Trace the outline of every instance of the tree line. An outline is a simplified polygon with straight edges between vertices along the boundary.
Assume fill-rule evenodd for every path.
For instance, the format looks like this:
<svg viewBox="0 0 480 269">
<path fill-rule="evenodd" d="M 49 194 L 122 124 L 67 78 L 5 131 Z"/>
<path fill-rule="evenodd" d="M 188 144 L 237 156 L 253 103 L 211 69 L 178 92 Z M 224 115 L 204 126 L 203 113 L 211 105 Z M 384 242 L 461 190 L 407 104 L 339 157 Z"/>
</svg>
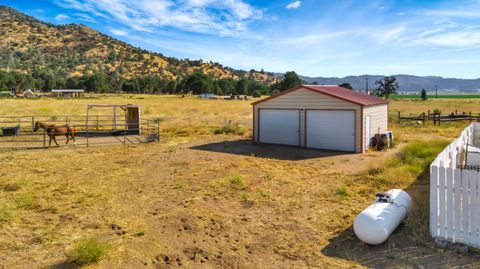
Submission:
<svg viewBox="0 0 480 269">
<path fill-rule="evenodd" d="M 79 88 L 84 89 L 88 92 L 107 93 L 112 93 L 120 91 L 131 93 L 158 94 L 192 94 L 211 93 L 219 95 L 252 95 L 257 96 L 270 94 L 270 88 L 266 84 L 256 81 L 252 78 L 242 78 L 238 80 L 230 78 L 216 79 L 212 76 L 199 72 L 194 73 L 182 79 L 174 80 L 164 79 L 156 75 L 139 76 L 128 79 L 123 78 L 117 74 L 113 73 L 110 74 L 99 72 L 89 75 L 85 75 L 78 77 L 73 77 L 59 76 L 50 71 L 40 70 L 33 70 L 30 74 L 14 71 L 9 72 L 0 70 L 0 91 L 9 91 L 20 92 L 30 89 L 36 89 L 43 92 L 48 92 L 52 89 L 77 89 Z"/>
<path fill-rule="evenodd" d="M 212 76 L 201 72 L 196 72 L 182 79 L 174 80 L 167 80 L 155 75 L 140 76 L 129 79 L 125 79 L 115 73 L 108 74 L 100 72 L 93 73 L 92 75 L 85 75 L 78 77 L 65 77 L 56 75 L 50 71 L 36 69 L 30 74 L 14 71 L 0 71 L 0 91 L 9 91 L 20 92 L 29 89 L 37 89 L 44 92 L 48 92 L 52 89 L 61 88 L 75 89 L 79 88 L 84 89 L 88 92 L 107 93 L 112 93 L 120 91 L 130 93 L 157 94 L 185 94 L 189 93 L 193 94 L 212 93 L 218 95 L 249 95 L 257 97 L 264 95 L 269 95 L 284 91 L 295 87 L 303 83 L 295 72 L 291 71 L 284 74 L 283 79 L 269 86 L 264 83 L 259 82 L 250 77 L 242 78 L 237 80 L 230 78 L 216 79 Z M 388 99 L 390 95 L 398 93 L 399 85 L 394 76 L 388 76 L 383 79 L 375 82 L 377 87 L 372 91 L 374 95 Z M 353 90 L 349 83 L 345 83 L 339 86 Z"/>
</svg>

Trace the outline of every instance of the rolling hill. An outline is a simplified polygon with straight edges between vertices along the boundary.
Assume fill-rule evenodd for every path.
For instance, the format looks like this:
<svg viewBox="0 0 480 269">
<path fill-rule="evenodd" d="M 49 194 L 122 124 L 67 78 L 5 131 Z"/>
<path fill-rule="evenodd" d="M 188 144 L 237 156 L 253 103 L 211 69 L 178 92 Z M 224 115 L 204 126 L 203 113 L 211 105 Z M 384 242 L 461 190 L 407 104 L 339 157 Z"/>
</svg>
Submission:
<svg viewBox="0 0 480 269">
<path fill-rule="evenodd" d="M 0 70 L 15 71 L 30 73 L 36 70 L 47 69 L 55 74 L 67 77 L 78 77 L 96 72 L 102 72 L 126 79 L 142 76 L 154 75 L 167 80 L 179 80 L 197 71 L 213 76 L 215 79 L 230 78 L 237 80 L 243 77 L 250 77 L 257 81 L 269 84 L 275 82 L 276 78 L 273 74 L 254 70 L 248 72 L 225 67 L 218 63 L 206 62 L 199 60 L 178 59 L 138 48 L 94 30 L 82 24 L 55 25 L 43 22 L 6 6 L 0 6 Z"/>
</svg>

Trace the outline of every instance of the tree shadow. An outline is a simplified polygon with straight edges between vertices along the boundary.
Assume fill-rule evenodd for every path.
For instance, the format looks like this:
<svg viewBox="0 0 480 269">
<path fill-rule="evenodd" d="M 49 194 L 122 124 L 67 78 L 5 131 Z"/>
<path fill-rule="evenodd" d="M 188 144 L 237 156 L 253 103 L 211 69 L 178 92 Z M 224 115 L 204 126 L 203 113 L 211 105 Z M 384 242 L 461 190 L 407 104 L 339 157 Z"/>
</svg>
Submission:
<svg viewBox="0 0 480 269">
<path fill-rule="evenodd" d="M 406 190 L 411 196 L 414 202 L 421 203 L 420 205 L 414 205 L 415 207 L 409 215 L 418 214 L 416 217 L 424 223 L 418 223 L 418 228 L 427 240 L 415 240 L 403 222 L 386 241 L 379 245 L 374 246 L 363 243 L 355 236 L 352 225 L 347 229 L 335 237 L 329 240 L 329 244 L 320 251 L 326 256 L 333 257 L 356 262 L 366 267 L 373 268 L 388 268 L 394 266 L 402 268 L 450 268 L 454 267 L 471 268 L 480 268 L 480 254 L 476 253 L 466 253 L 460 248 L 454 245 L 445 249 L 438 248 L 429 235 L 428 227 L 429 209 L 429 168 L 428 166 Z"/>
<path fill-rule="evenodd" d="M 263 158 L 269 158 L 281 160 L 303 160 L 317 158 L 329 157 L 343 155 L 353 155 L 354 153 L 343 152 L 324 150 L 309 149 L 292 146 L 265 144 L 260 144 L 254 143 L 250 140 L 243 140 L 225 141 L 206 144 L 190 147 L 190 149 L 197 150 L 214 152 L 248 156 L 253 156 Z"/>
</svg>

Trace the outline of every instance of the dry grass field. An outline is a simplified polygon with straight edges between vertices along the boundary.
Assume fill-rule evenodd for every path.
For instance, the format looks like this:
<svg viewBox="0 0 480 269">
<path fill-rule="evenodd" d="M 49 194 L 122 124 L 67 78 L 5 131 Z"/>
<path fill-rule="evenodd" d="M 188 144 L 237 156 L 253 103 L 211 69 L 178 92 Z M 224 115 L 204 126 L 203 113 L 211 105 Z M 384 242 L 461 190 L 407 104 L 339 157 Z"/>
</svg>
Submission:
<svg viewBox="0 0 480 269">
<path fill-rule="evenodd" d="M 419 114 L 427 110 L 439 109 L 446 113 L 455 109 L 475 112 L 480 104 L 480 100 L 431 100 L 423 102 L 411 100 L 395 100 L 390 103 L 391 127 L 399 142 L 395 148 L 384 152 L 370 152 L 363 155 L 339 153 L 269 145 L 254 145 L 249 141 L 251 134 L 251 105 L 244 101 L 200 100 L 193 97 L 155 96 L 98 96 L 88 99 L 69 100 L 49 99 L 28 100 L 0 99 L 0 115 L 83 115 L 87 103 L 118 104 L 132 103 L 141 105 L 144 118 L 160 119 L 162 130 L 162 142 L 143 145 L 19 151 L 0 151 L 0 268 L 74 268 L 84 263 L 87 268 L 350 268 L 354 267 L 393 268 L 424 268 L 479 267 L 479 255 L 458 253 L 453 249 L 437 249 L 428 237 L 428 164 L 437 153 L 469 123 L 465 122 L 421 126 L 416 123 L 397 124 L 394 119 L 398 109 L 404 114 Z M 405 188 L 413 196 L 416 207 L 407 220 L 384 245 L 374 247 L 364 245 L 355 238 L 351 226 L 356 215 L 371 202 L 376 192 L 391 188 Z"/>
</svg>

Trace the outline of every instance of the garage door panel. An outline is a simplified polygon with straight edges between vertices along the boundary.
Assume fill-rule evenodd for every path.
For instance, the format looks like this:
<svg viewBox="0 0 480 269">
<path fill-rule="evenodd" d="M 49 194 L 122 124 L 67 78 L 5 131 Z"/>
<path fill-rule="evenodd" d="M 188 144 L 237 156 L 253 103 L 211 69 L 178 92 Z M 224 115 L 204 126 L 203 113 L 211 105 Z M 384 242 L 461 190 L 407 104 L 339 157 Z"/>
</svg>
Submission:
<svg viewBox="0 0 480 269">
<path fill-rule="evenodd" d="M 299 123 L 300 125 L 300 110 L 278 109 L 259 109 L 259 141 L 262 143 L 283 144 L 288 145 L 294 145 L 298 146 L 300 142 L 299 140 L 300 130 Z"/>
<path fill-rule="evenodd" d="M 354 111 L 330 110 L 308 110 L 306 114 L 306 146 L 309 148 L 325 149 L 334 150 L 355 152 L 355 115 Z"/>
</svg>

